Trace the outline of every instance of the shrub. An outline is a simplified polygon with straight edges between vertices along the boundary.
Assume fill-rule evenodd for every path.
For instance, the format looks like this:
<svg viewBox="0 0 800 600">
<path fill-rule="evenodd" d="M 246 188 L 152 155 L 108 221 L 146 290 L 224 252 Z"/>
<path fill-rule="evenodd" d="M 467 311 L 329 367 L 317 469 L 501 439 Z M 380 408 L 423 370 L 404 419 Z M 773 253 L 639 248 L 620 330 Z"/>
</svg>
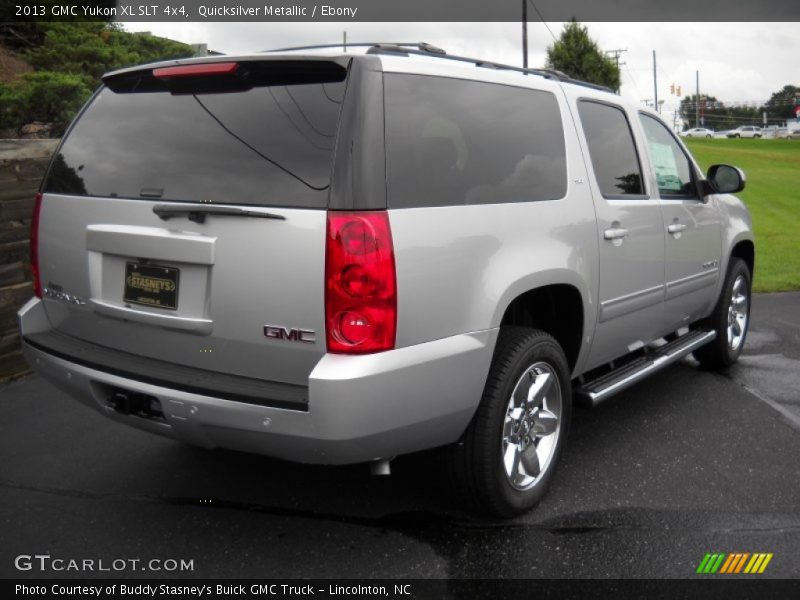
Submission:
<svg viewBox="0 0 800 600">
<path fill-rule="evenodd" d="M 0 86 L 0 129 L 16 128 L 33 121 L 40 121 L 53 124 L 52 135 L 58 136 L 62 134 L 73 117 L 91 94 L 91 89 L 87 86 L 84 78 L 78 75 L 46 71 L 24 74 L 19 80 L 7 85 Z"/>
</svg>

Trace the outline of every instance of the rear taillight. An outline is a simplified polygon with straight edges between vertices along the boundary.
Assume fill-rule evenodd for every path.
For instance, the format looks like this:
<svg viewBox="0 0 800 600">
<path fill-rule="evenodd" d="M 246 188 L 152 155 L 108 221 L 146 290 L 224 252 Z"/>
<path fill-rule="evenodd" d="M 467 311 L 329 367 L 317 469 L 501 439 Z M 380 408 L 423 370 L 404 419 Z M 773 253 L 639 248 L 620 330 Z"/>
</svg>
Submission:
<svg viewBox="0 0 800 600">
<path fill-rule="evenodd" d="M 392 237 L 387 212 L 329 212 L 327 223 L 326 256 L 326 330 L 327 348 L 329 352 L 355 354 L 384 351 L 394 348 L 397 316 L 396 279 Z"/>
<path fill-rule="evenodd" d="M 40 276 L 38 243 L 39 233 L 39 223 L 42 200 L 42 193 L 37 193 L 35 200 L 32 217 L 30 235 L 30 260 L 34 291 L 35 297 L 42 298 L 42 289 Z"/>
</svg>

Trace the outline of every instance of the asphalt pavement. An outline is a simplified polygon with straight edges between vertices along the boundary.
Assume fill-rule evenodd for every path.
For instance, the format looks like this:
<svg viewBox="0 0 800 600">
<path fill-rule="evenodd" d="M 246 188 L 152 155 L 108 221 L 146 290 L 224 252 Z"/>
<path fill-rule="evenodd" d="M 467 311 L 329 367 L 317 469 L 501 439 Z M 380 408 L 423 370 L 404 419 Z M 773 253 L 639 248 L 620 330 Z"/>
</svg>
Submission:
<svg viewBox="0 0 800 600">
<path fill-rule="evenodd" d="M 467 515 L 440 484 L 441 475 L 429 452 L 396 460 L 392 477 L 372 477 L 365 466 L 333 467 L 304 466 L 235 452 L 197 449 L 110 422 L 34 375 L 0 387 L 0 577 L 75 577 L 98 576 L 155 577 L 455 577 L 695 577 L 696 568 L 707 552 L 766 552 L 775 555 L 762 577 L 800 578 L 800 293 L 755 296 L 745 355 L 727 374 L 702 371 L 691 358 L 676 364 L 592 410 L 575 410 L 567 448 L 547 498 L 533 512 L 513 521 L 486 521 Z M 14 558 L 35 553 L 68 560 L 162 559 L 193 560 L 192 572 L 143 571 L 138 567 L 108 572 L 18 571 Z"/>
</svg>

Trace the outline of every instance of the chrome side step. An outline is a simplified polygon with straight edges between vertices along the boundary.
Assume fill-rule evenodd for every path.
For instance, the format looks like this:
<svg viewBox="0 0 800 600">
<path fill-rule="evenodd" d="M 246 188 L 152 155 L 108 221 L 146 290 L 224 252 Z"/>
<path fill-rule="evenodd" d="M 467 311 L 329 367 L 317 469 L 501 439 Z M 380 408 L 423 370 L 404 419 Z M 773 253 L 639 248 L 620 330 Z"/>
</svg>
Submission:
<svg viewBox="0 0 800 600">
<path fill-rule="evenodd" d="M 646 355 L 609 372 L 591 381 L 587 381 L 573 390 L 573 397 L 576 404 L 589 408 L 593 407 L 617 393 L 629 387 L 655 372 L 675 362 L 696 349 L 713 340 L 717 336 L 714 331 L 697 330 L 688 333 L 668 343 L 653 350 Z"/>
</svg>

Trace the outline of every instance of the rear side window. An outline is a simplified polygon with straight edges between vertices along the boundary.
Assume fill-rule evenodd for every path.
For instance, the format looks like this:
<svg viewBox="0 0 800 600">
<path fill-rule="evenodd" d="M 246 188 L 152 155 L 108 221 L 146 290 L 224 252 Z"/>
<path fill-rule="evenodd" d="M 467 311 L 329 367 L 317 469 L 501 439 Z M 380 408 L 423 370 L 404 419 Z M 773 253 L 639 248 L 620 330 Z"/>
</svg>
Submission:
<svg viewBox="0 0 800 600">
<path fill-rule="evenodd" d="M 307 78 L 300 63 L 291 77 L 269 77 L 267 68 L 248 81 L 249 89 L 182 90 L 171 92 L 153 78 L 100 91 L 69 134 L 53 164 L 45 187 L 46 192 L 96 196 L 313 208 L 324 208 L 327 204 L 332 159 L 340 107 L 344 98 L 346 69 L 334 64 L 332 69 L 317 69 Z"/>
<path fill-rule="evenodd" d="M 580 101 L 577 106 L 589 149 L 590 156 L 598 185 L 604 197 L 608 199 L 634 197 L 642 197 L 644 193 L 641 169 L 632 133 L 626 116 L 622 108 L 591 101 Z"/>
<path fill-rule="evenodd" d="M 566 166 L 564 136 L 559 108 L 554 95 L 546 92 L 501 85 L 425 76 L 392 74 L 385 76 L 386 138 L 388 201 L 391 208 L 520 202 L 560 199 L 566 194 Z"/>
</svg>

